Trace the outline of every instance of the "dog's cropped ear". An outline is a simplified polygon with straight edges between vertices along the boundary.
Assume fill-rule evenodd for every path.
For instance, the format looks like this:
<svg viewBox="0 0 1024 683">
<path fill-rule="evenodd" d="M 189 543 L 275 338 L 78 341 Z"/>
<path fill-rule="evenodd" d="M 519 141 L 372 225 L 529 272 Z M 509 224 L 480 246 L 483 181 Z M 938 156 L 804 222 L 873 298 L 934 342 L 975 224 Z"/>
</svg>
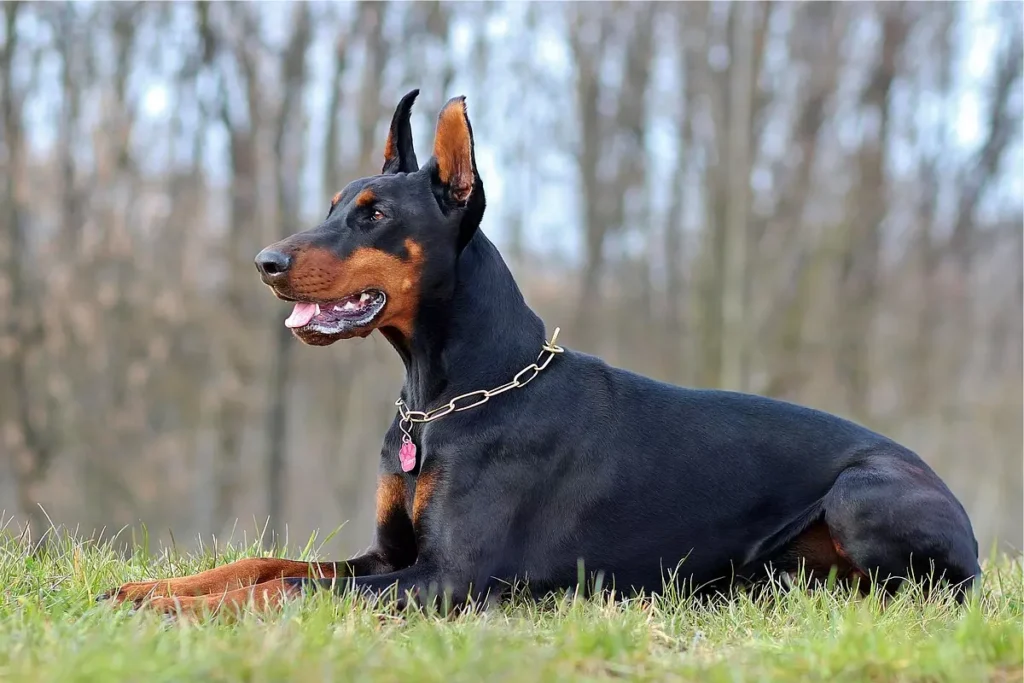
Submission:
<svg viewBox="0 0 1024 683">
<path fill-rule="evenodd" d="M 472 130 L 466 110 L 465 97 L 461 96 L 450 99 L 439 114 L 435 135 L 433 154 L 436 163 L 438 188 L 441 201 L 459 207 L 465 206 L 476 189 L 477 173 Z"/>
<path fill-rule="evenodd" d="M 419 93 L 419 89 L 414 89 L 405 95 L 400 101 L 394 113 L 385 147 L 382 174 L 409 173 L 415 172 L 419 168 L 414 149 L 410 120 L 412 106 Z"/>
</svg>

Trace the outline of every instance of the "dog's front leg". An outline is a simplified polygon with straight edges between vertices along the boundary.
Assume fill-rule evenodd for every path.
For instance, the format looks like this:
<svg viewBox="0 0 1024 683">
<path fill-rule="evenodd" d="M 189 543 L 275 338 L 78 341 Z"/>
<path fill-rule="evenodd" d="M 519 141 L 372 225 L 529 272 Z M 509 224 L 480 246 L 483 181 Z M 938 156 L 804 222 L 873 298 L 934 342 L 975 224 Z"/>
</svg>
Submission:
<svg viewBox="0 0 1024 683">
<path fill-rule="evenodd" d="M 146 599 L 164 597 L 173 598 L 194 597 L 206 595 L 222 595 L 238 589 L 256 586 L 278 579 L 287 578 L 325 578 L 362 576 L 387 573 L 395 571 L 395 564 L 383 550 L 372 550 L 364 555 L 338 562 L 311 562 L 272 558 L 247 558 L 190 576 L 167 579 L 127 583 L 118 588 L 101 594 L 98 599 L 110 599 L 117 603 L 124 602 L 140 603 Z"/>
<path fill-rule="evenodd" d="M 247 558 L 193 575 L 166 579 L 126 583 L 99 596 L 100 600 L 111 600 L 116 603 L 131 602 L 139 605 L 147 599 L 173 598 L 190 599 L 208 595 L 219 600 L 230 594 L 240 599 L 243 593 L 272 594 L 277 597 L 282 578 L 331 578 L 386 574 L 413 564 L 416 560 L 417 550 L 411 521 L 404 509 L 405 489 L 401 475 L 385 474 L 380 477 L 377 494 L 377 536 L 375 547 L 364 555 L 337 562 L 311 562 L 272 558 Z"/>
<path fill-rule="evenodd" d="M 181 597 L 156 597 L 145 605 L 150 610 L 183 616 L 210 615 L 227 611 L 236 614 L 247 604 L 259 612 L 279 607 L 286 599 L 299 596 L 305 591 L 327 589 L 342 594 L 355 591 L 371 599 L 379 599 L 394 591 L 395 607 L 403 610 L 410 602 L 421 607 L 431 602 L 445 609 L 459 607 L 464 604 L 469 593 L 468 586 L 424 565 L 415 565 L 401 570 L 374 576 L 342 576 L 332 579 L 320 579 L 300 577 L 288 577 L 269 581 L 219 594 Z"/>
<path fill-rule="evenodd" d="M 193 575 L 167 579 L 125 583 L 118 588 L 100 594 L 99 600 L 111 600 L 116 603 L 127 602 L 139 603 L 150 598 L 194 597 L 210 594 L 220 594 L 254 586 L 286 577 L 310 577 L 329 578 L 340 574 L 351 573 L 350 568 L 354 562 L 357 566 L 370 565 L 374 560 L 367 555 L 345 563 L 296 561 L 276 558 L 246 558 Z"/>
</svg>

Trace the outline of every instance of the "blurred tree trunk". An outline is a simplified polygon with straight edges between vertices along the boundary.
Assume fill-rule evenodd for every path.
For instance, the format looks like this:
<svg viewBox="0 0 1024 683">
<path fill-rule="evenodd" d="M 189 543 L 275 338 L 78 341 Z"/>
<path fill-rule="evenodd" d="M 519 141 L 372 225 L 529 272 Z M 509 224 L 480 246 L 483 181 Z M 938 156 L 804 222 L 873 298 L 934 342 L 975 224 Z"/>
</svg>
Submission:
<svg viewBox="0 0 1024 683">
<path fill-rule="evenodd" d="M 675 162 L 670 191 L 670 202 L 663 229 L 663 245 L 666 276 L 664 335 L 662 342 L 662 373 L 667 381 L 682 382 L 688 380 L 689 358 L 686 336 L 686 297 L 684 271 L 686 266 L 685 239 L 685 211 L 687 207 L 689 160 L 688 156 L 692 139 L 692 123 L 690 117 L 690 101 L 693 55 L 688 33 L 681 30 L 677 67 L 682 80 L 678 103 L 679 111 L 677 120 Z M 686 25 L 686 3 L 679 3 L 676 7 L 680 29 Z"/>
<path fill-rule="evenodd" d="M 840 264 L 841 299 L 837 352 L 837 369 L 846 399 L 847 408 L 855 419 L 867 419 L 869 415 L 870 367 L 870 347 L 876 315 L 882 223 L 887 213 L 888 201 L 877 196 L 887 188 L 885 174 L 890 144 L 890 95 L 907 31 L 902 5 L 880 6 L 882 29 L 878 57 L 861 98 L 862 109 L 876 125 L 870 138 L 864 142 L 860 151 L 858 180 L 848 215 L 849 227 Z"/>
<path fill-rule="evenodd" d="M 936 351 L 942 324 L 942 284 L 938 279 L 941 262 L 941 240 L 938 234 L 941 218 L 939 204 L 942 190 L 941 151 L 937 150 L 930 153 L 923 153 L 918 170 L 922 192 L 916 207 L 918 223 L 911 246 L 920 288 L 920 303 L 914 315 L 914 333 L 910 346 L 906 395 L 908 413 L 918 419 L 924 418 L 931 414 L 935 406 L 933 386 L 941 381 L 943 373 L 936 363 Z M 942 10 L 937 19 L 934 59 L 937 63 L 938 73 L 933 82 L 923 73 L 919 78 L 917 97 L 920 102 L 936 90 L 944 99 L 953 96 L 953 28 L 959 8 L 951 4 L 941 6 Z M 946 148 L 952 141 L 952 126 L 942 126 L 938 136 L 940 145 Z M 917 142 L 925 149 L 931 132 L 927 126 L 918 125 Z"/>
<path fill-rule="evenodd" d="M 131 146 L 133 128 L 137 115 L 127 93 L 130 70 L 135 62 L 135 29 L 138 17 L 144 6 L 140 3 L 119 3 L 108 7 L 110 42 L 114 56 L 114 67 L 107 87 L 101 90 L 102 124 L 93 130 L 96 194 L 103 199 L 95 209 L 100 215 L 102 250 L 87 266 L 86 278 L 76 278 L 81 285 L 91 280 L 96 290 L 107 294 L 100 296 L 103 344 L 109 363 L 103 376 L 110 408 L 120 419 L 104 425 L 95 439 L 102 445 L 88 458 L 83 485 L 95 501 L 92 512 L 98 520 L 112 519 L 119 504 L 130 510 L 135 507 L 129 488 L 111 485 L 125 465 L 119 453 L 140 448 L 145 440 L 146 417 L 134 395 L 147 372 L 141 361 L 144 356 L 145 340 L 128 332 L 138 323 L 138 294 L 142 289 L 131 281 L 136 278 L 134 241 L 137 236 L 131 224 L 138 201 L 138 174 L 132 163 Z M 77 230 L 84 223 L 83 216 L 74 214 L 70 219 Z M 68 38 L 74 41 L 74 26 L 68 25 Z"/>
<path fill-rule="evenodd" d="M 377 139 L 377 128 L 382 119 L 381 96 L 384 66 L 386 60 L 388 45 L 384 38 L 384 20 L 388 6 L 386 2 L 366 0 L 359 5 L 359 33 L 364 39 L 363 66 L 359 94 L 356 100 L 357 118 L 356 158 L 353 170 L 356 176 L 379 174 L 382 161 L 376 154 L 381 148 L 382 141 Z"/>
<path fill-rule="evenodd" d="M 36 284 L 24 267 L 30 263 L 26 242 L 27 229 L 21 189 L 16 182 L 24 169 L 25 159 L 23 107 L 26 95 L 16 86 L 13 64 L 20 47 L 17 20 L 25 5 L 20 2 L 8 2 L 3 5 L 4 34 L 5 40 L 0 56 L 0 69 L 5 165 L 1 216 L 3 221 L 0 242 L 0 312 L 3 316 L 0 340 L 0 387 L 2 391 L 2 445 L 10 460 L 16 481 L 19 511 L 27 518 L 32 533 L 42 536 L 50 526 L 40 506 L 40 487 L 52 462 L 54 451 L 47 432 L 33 413 L 29 354 L 32 347 L 42 343 L 42 330 L 36 311 L 34 292 Z"/>
<path fill-rule="evenodd" d="M 695 60 L 693 75 L 707 125 L 697 140 L 705 159 L 703 186 L 704 225 L 700 235 L 700 252 L 695 264 L 695 313 L 700 329 L 697 383 L 706 386 L 745 387 L 748 361 L 746 307 L 750 263 L 746 252 L 749 235 L 750 171 L 759 142 L 753 134 L 764 103 L 757 93 L 758 77 L 764 57 L 767 27 L 772 4 L 733 3 L 722 21 L 718 5 L 693 5 L 693 24 L 704 28 L 696 36 L 694 48 L 700 59 Z"/>
<path fill-rule="evenodd" d="M 321 173 L 324 194 L 323 201 L 325 205 L 334 194 L 342 189 L 344 183 L 340 155 L 340 114 L 342 98 L 342 82 L 348 62 L 348 32 L 335 36 L 335 63 L 330 82 L 326 112 L 327 128 L 324 145 L 324 163 Z"/>
<path fill-rule="evenodd" d="M 699 237 L 699 250 L 694 263 L 694 316 L 699 335 L 696 365 L 698 369 L 695 381 L 700 386 L 719 386 L 721 381 L 723 324 L 721 303 L 723 296 L 725 265 L 724 217 L 727 205 L 727 189 L 728 179 L 721 126 L 728 122 L 729 90 L 721 84 L 729 84 L 728 69 L 709 63 L 712 51 L 726 49 L 721 41 L 722 27 L 712 12 L 713 5 L 697 2 L 692 7 L 694 30 L 694 53 L 700 57 L 695 60 L 693 72 L 696 88 L 700 95 L 694 97 L 694 103 L 700 102 L 703 115 L 714 127 L 703 126 L 699 137 L 695 136 L 695 143 L 699 145 L 704 159 L 704 171 L 701 179 L 703 216 Z M 729 21 L 735 17 L 734 12 L 729 12 Z M 724 28 L 728 37 L 728 23 Z"/>
<path fill-rule="evenodd" d="M 822 127 L 827 120 L 827 108 L 839 86 L 841 31 L 836 30 L 837 5 L 820 3 L 801 6 L 796 13 L 794 30 L 790 34 L 791 68 L 804 68 L 810 72 L 793 126 L 791 147 L 797 154 L 795 167 L 782 182 L 777 207 L 763 232 L 754 242 L 756 253 L 779 262 L 773 270 L 782 285 L 780 294 L 770 307 L 767 322 L 759 336 L 768 351 L 767 377 L 762 392 L 770 396 L 796 400 L 801 393 L 810 367 L 804 348 L 805 321 L 821 278 L 822 267 L 827 255 L 819 243 L 819 236 L 806 228 L 806 216 L 816 184 L 814 172 L 817 168 Z"/>
<path fill-rule="evenodd" d="M 523 125 L 517 126 L 502 134 L 508 143 L 499 147 L 501 151 L 500 162 L 508 182 L 514 192 L 515 200 L 507 203 L 510 208 L 505 212 L 504 219 L 507 224 L 507 241 L 503 250 L 512 271 L 518 277 L 526 274 L 520 272 L 527 262 L 528 254 L 526 228 L 532 209 L 536 206 L 542 171 L 534 151 L 537 114 L 531 111 L 522 111 Z M 544 76 L 532 67 L 530 50 L 520 50 L 509 56 L 509 69 L 516 78 L 515 85 L 510 85 L 510 89 L 520 87 L 521 83 L 537 83 Z M 478 70 L 477 79 L 479 84 L 485 87 L 487 68 L 494 68 L 490 62 L 495 53 L 482 31 L 475 42 L 474 60 Z M 535 3 L 525 7 L 525 31 L 531 34 L 536 32 L 541 12 Z M 482 105 L 487 108 L 487 117 L 491 118 L 506 105 L 502 100 L 496 99 L 476 104 L 475 111 Z M 480 5 L 488 12 L 493 12 L 497 4 Z M 509 99 L 517 97 L 513 93 Z"/>
<path fill-rule="evenodd" d="M 58 52 L 61 62 L 62 107 L 59 121 L 60 159 L 62 186 L 62 210 L 58 248 L 60 253 L 70 258 L 78 244 L 79 232 L 76 228 L 76 220 L 79 215 L 79 200 L 76 184 L 76 167 L 74 151 L 74 143 L 76 136 L 76 126 L 79 122 L 81 74 L 77 69 L 81 64 L 73 50 L 74 44 L 72 33 L 74 19 L 72 5 L 59 8 L 57 20 Z"/>
<path fill-rule="evenodd" d="M 729 80 L 728 138 L 719 148 L 727 154 L 729 200 L 724 212 L 722 295 L 722 357 L 720 385 L 731 390 L 746 391 L 747 349 L 746 298 L 748 265 L 747 248 L 750 237 L 749 231 L 750 171 L 752 157 L 750 146 L 753 100 L 757 76 L 754 63 L 755 44 L 754 4 L 740 3 L 731 8 Z"/>
<path fill-rule="evenodd" d="M 603 248 L 605 237 L 610 227 L 600 205 L 608 199 L 601 194 L 602 189 L 598 175 L 601 145 L 606 138 L 602 130 L 598 100 L 600 96 L 599 76 L 602 45 L 606 42 L 608 33 L 607 23 L 601 18 L 587 22 L 582 16 L 576 15 L 576 24 L 570 27 L 570 41 L 577 73 L 576 96 L 579 115 L 579 137 L 577 160 L 581 181 L 580 203 L 582 207 L 583 237 L 583 272 L 576 312 L 575 326 L 580 345 L 590 345 L 596 342 L 590 323 L 599 298 L 598 288 L 604 267 Z M 580 36 L 583 31 L 594 32 L 593 36 Z"/>
<path fill-rule="evenodd" d="M 655 12 L 652 4 L 609 5 L 613 9 L 587 10 L 588 17 L 576 10 L 570 32 L 570 47 L 576 63 L 576 102 L 579 119 L 579 137 L 576 159 L 582 185 L 580 199 L 583 211 L 584 260 L 575 326 L 581 348 L 598 348 L 601 332 L 597 327 L 602 299 L 601 287 L 606 265 L 604 249 L 607 237 L 623 228 L 627 193 L 642 189 L 645 178 L 644 129 L 647 111 L 646 93 L 650 77 Z M 625 57 L 617 90 L 604 93 L 601 71 L 620 41 L 625 43 Z M 606 107 L 601 100 L 615 103 L 614 108 Z"/>
<path fill-rule="evenodd" d="M 935 349 L 942 321 L 941 284 L 937 279 L 940 251 L 940 245 L 936 235 L 940 185 L 935 160 L 930 160 L 922 165 L 920 172 L 923 189 L 918 210 L 919 225 L 915 234 L 914 245 L 915 257 L 917 262 L 921 301 L 916 311 L 913 342 L 907 384 L 907 406 L 909 414 L 920 417 L 930 414 L 934 406 L 933 385 L 941 381 L 942 371 L 935 364 Z"/>
</svg>

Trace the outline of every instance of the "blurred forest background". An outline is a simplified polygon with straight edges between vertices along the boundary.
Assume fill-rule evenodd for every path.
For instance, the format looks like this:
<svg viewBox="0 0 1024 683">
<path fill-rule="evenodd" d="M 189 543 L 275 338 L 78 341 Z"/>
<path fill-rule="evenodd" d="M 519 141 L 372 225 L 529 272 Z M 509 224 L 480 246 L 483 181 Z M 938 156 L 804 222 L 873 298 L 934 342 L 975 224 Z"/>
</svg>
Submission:
<svg viewBox="0 0 1024 683">
<path fill-rule="evenodd" d="M 251 260 L 264 244 L 321 221 L 331 196 L 351 179 L 380 171 L 388 121 L 401 94 L 420 87 L 412 124 L 421 158 L 428 156 L 438 109 L 451 95 L 466 94 L 489 204 L 483 228 L 503 251 L 531 303 L 564 344 L 665 381 L 767 394 L 835 412 L 903 441 L 939 471 L 970 511 L 984 553 L 1022 546 L 1022 291 L 1024 160 L 1022 153 L 1022 6 L 1020 2 L 666 3 L 34 3 L 7 1 L 0 22 L 0 505 L 12 530 L 30 520 L 36 536 L 52 520 L 87 535 L 146 525 L 153 544 L 251 536 L 269 520 L 294 544 L 344 526 L 325 549 L 334 558 L 359 551 L 370 541 L 378 451 L 402 381 L 401 362 L 379 335 L 318 350 L 300 345 L 282 326 L 289 309 L 261 285 Z"/>
</svg>

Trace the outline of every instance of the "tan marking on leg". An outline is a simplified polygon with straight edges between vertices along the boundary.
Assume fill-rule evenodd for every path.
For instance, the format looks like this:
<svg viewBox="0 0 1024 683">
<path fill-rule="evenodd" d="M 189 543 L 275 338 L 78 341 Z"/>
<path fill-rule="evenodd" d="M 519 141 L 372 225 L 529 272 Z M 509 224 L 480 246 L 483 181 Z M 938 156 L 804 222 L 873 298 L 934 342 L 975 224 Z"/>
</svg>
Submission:
<svg viewBox="0 0 1024 683">
<path fill-rule="evenodd" d="M 404 512 L 405 506 L 406 491 L 403 476 L 395 474 L 386 474 L 379 479 L 376 498 L 376 518 L 378 526 L 383 526 L 397 514 Z"/>
<path fill-rule="evenodd" d="M 143 604 L 143 609 L 190 618 L 223 614 L 237 618 L 245 608 L 264 613 L 279 609 L 287 598 L 298 596 L 301 592 L 300 587 L 287 585 L 281 578 L 257 584 L 253 586 L 234 589 L 217 594 L 188 597 L 157 597 Z"/>
<path fill-rule="evenodd" d="M 435 491 L 437 482 L 437 476 L 435 472 L 427 472 L 420 475 L 417 479 L 414 497 L 412 521 L 413 521 L 414 527 L 418 527 L 425 512 Z"/>
</svg>

